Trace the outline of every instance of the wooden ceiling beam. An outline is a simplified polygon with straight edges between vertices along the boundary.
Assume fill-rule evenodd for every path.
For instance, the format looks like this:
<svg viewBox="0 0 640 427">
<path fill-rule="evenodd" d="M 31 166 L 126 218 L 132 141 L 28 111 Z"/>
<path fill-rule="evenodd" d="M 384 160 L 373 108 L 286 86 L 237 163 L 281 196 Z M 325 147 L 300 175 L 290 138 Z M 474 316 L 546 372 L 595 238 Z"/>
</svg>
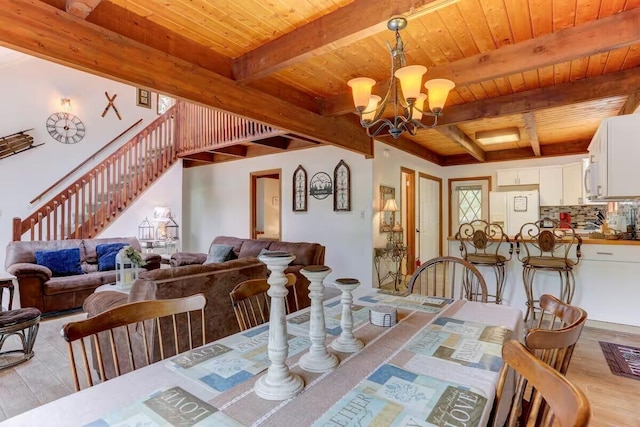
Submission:
<svg viewBox="0 0 640 427">
<path fill-rule="evenodd" d="M 592 55 L 640 43 L 640 7 L 631 10 L 514 44 L 504 46 L 496 50 L 475 55 L 458 61 L 429 68 L 427 78 L 445 78 L 453 81 L 459 86 L 490 80 L 580 58 L 586 58 Z M 321 100 L 321 115 L 338 115 L 355 111 L 350 92 L 345 92 Z M 376 83 L 375 88 L 387 88 L 389 81 Z M 444 111 L 445 115 L 450 107 L 445 107 Z"/>
<path fill-rule="evenodd" d="M 212 163 L 214 162 L 214 154 L 210 152 L 200 152 L 198 153 L 194 153 L 181 156 L 180 157 L 186 160 L 193 161 L 193 162 Z"/>
<path fill-rule="evenodd" d="M 477 160 L 481 162 L 485 162 L 485 151 L 474 141 L 469 137 L 458 127 L 454 125 L 447 126 L 443 126 L 435 128 L 439 133 L 462 146 L 465 150 Z"/>
<path fill-rule="evenodd" d="M 69 13 L 82 19 L 86 19 L 101 2 L 101 0 L 66 0 L 66 11 Z"/>
<path fill-rule="evenodd" d="M 591 141 L 589 140 L 579 140 L 571 142 L 559 144 L 550 144 L 541 146 L 541 157 L 550 157 L 581 154 L 588 154 L 587 148 Z M 492 151 L 486 151 L 486 162 L 494 162 L 535 158 L 536 156 L 531 147 L 521 147 L 523 148 Z M 442 166 L 451 166 L 471 164 L 477 164 L 477 160 L 469 154 L 461 154 L 444 157 Z"/>
<path fill-rule="evenodd" d="M 243 158 L 247 157 L 247 147 L 242 145 L 233 145 L 217 148 L 210 150 L 215 154 L 221 154 L 234 157 Z"/>
<path fill-rule="evenodd" d="M 640 110 L 640 91 L 637 91 L 630 94 L 627 100 L 618 113 L 618 115 L 623 115 L 632 114 L 639 110 Z"/>
<path fill-rule="evenodd" d="M 87 21 L 148 46 L 216 73 L 228 78 L 232 78 L 231 59 L 219 54 L 214 51 L 160 25 L 146 18 L 138 15 L 110 1 L 104 1 L 99 6 L 89 17 Z"/>
<path fill-rule="evenodd" d="M 361 127 L 345 118 L 326 118 L 233 81 L 197 65 L 167 54 L 118 34 L 72 16 L 38 0 L 0 0 L 3 12 L 0 16 L 0 43 L 20 51 L 91 73 L 137 86 L 154 90 L 225 111 L 317 140 L 362 154 L 368 157 L 373 156 L 372 140 L 363 131 Z"/>
<path fill-rule="evenodd" d="M 640 87 L 640 68 L 634 68 L 618 72 L 551 86 L 535 89 L 454 106 L 445 109 L 444 114 L 439 117 L 439 125 L 453 124 L 480 119 L 496 117 L 504 115 L 520 114 L 540 109 L 556 107 L 616 96 L 627 95 L 630 88 Z"/>
<path fill-rule="evenodd" d="M 541 157 L 541 152 L 540 147 L 535 120 L 533 112 L 523 113 L 522 116 L 526 132 L 527 132 L 531 147 L 536 157 Z"/>
<path fill-rule="evenodd" d="M 402 136 L 397 139 L 390 137 L 375 137 L 381 142 L 418 157 L 438 165 L 442 165 L 443 161 L 443 157 L 436 153 L 417 143 Z"/>
<path fill-rule="evenodd" d="M 236 81 L 245 82 L 259 78 L 300 62 L 310 57 L 321 55 L 384 31 L 389 18 L 395 15 L 422 12 L 438 8 L 458 0 L 396 0 L 388 2 L 379 2 L 367 0 L 356 0 L 340 8 L 245 54 L 235 60 L 233 66 Z"/>
<path fill-rule="evenodd" d="M 281 136 L 276 136 L 274 137 L 267 138 L 256 140 L 251 140 L 252 143 L 273 148 L 284 151 L 288 149 L 291 141 L 291 137 Z"/>
</svg>

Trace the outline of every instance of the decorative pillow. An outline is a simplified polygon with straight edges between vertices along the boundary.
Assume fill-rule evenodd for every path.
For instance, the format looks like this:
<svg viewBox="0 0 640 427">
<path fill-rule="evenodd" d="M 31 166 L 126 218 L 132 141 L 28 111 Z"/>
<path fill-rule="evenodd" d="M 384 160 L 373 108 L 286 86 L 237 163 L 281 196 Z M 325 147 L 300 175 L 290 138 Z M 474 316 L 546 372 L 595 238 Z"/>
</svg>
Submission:
<svg viewBox="0 0 640 427">
<path fill-rule="evenodd" d="M 80 248 L 71 248 L 52 251 L 36 251 L 35 254 L 37 264 L 48 268 L 51 270 L 53 277 L 65 276 L 83 274 L 81 267 Z"/>
<path fill-rule="evenodd" d="M 115 258 L 118 252 L 124 247 L 128 245 L 128 243 L 109 243 L 107 244 L 100 244 L 96 246 L 96 251 L 98 258 L 98 271 L 104 271 L 113 270 L 116 268 L 115 263 Z"/>
<path fill-rule="evenodd" d="M 221 263 L 234 258 L 233 250 L 233 246 L 217 244 L 212 244 L 210 248 L 208 256 L 203 264 Z"/>
</svg>

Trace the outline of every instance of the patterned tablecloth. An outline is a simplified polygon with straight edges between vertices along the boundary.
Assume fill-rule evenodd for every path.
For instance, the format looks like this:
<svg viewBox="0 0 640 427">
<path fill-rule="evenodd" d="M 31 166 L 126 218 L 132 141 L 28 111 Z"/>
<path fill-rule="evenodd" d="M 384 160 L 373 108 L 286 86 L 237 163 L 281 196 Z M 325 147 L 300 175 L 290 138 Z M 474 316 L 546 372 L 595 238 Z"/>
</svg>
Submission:
<svg viewBox="0 0 640 427">
<path fill-rule="evenodd" d="M 253 384 L 267 369 L 268 327 L 262 326 L 223 339 L 198 349 L 152 365 L 39 407 L 6 421 L 0 425 L 79 425 L 106 426 L 147 422 L 162 413 L 160 420 L 170 419 L 173 413 L 185 425 L 347 426 L 352 425 L 420 426 L 439 425 L 486 426 L 492 408 L 498 375 L 502 362 L 500 356 L 502 342 L 509 338 L 522 339 L 524 332 L 521 311 L 512 307 L 470 302 L 376 293 L 374 289 L 354 298 L 354 334 L 365 342 L 365 348 L 356 354 L 336 353 L 341 363 L 336 369 L 325 373 L 309 373 L 300 368 L 298 361 L 309 347 L 307 311 L 296 312 L 288 318 L 290 370 L 304 378 L 305 390 L 296 397 L 285 401 L 269 401 L 259 398 L 253 391 Z M 368 306 L 391 305 L 397 308 L 398 322 L 394 327 L 373 326 L 368 320 Z M 328 344 L 340 334 L 340 306 L 337 299 L 325 303 Z"/>
</svg>

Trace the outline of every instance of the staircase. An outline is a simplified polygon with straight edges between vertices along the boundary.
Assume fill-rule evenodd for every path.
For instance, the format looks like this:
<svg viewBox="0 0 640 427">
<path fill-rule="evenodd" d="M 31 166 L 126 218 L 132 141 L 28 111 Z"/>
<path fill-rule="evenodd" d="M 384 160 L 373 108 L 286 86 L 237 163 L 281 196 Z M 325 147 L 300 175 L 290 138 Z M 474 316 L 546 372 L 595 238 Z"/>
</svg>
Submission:
<svg viewBox="0 0 640 427">
<path fill-rule="evenodd" d="M 114 220 L 183 155 L 200 151 L 212 150 L 230 143 L 281 134 L 279 130 L 222 112 L 183 102 L 178 103 L 110 155 L 99 164 L 66 187 L 25 219 L 13 218 L 13 240 L 53 240 L 94 238 Z"/>
</svg>

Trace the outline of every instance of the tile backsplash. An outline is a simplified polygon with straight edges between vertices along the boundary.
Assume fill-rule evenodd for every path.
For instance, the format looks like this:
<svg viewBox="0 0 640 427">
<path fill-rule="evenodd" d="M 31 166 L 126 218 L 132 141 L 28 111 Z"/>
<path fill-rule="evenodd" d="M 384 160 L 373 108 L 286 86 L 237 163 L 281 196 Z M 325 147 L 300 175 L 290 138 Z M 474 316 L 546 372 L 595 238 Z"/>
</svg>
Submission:
<svg viewBox="0 0 640 427">
<path fill-rule="evenodd" d="M 607 213 L 607 204 L 603 205 L 586 205 L 564 206 L 544 206 L 540 207 L 540 218 L 549 218 L 558 219 L 559 212 L 568 212 L 571 214 L 572 226 L 575 228 L 583 228 L 589 223 L 599 223 L 598 215 L 599 211 L 606 219 Z M 627 203 L 618 203 L 618 214 L 629 218 L 632 213 L 635 217 L 636 231 L 640 222 L 640 202 L 631 202 Z"/>
</svg>

